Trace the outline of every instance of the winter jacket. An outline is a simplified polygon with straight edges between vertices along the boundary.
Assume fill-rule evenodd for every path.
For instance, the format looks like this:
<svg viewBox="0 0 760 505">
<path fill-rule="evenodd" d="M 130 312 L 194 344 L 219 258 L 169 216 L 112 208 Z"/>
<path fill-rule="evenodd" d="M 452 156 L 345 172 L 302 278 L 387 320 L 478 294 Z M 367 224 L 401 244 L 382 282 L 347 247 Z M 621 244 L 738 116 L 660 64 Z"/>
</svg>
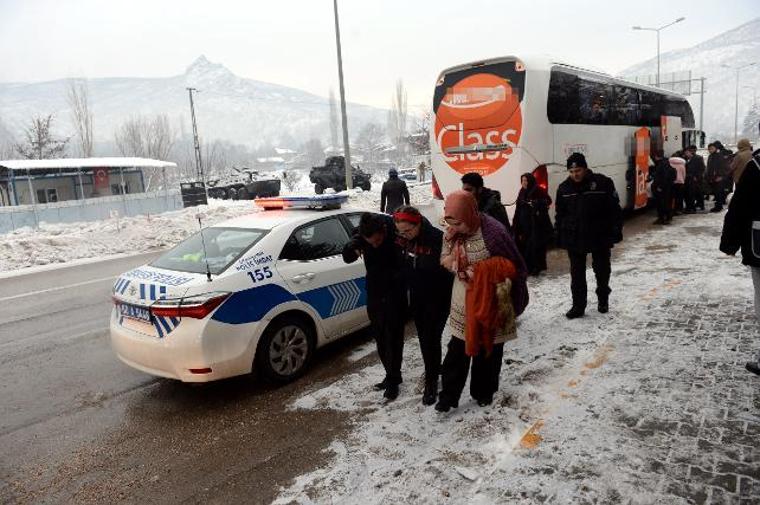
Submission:
<svg viewBox="0 0 760 505">
<path fill-rule="evenodd" d="M 559 185 L 555 201 L 555 224 L 558 246 L 573 252 L 590 252 L 596 250 L 612 248 L 614 244 L 622 241 L 622 212 L 619 202 L 619 198 L 612 180 L 604 175 L 594 173 L 589 170 L 586 176 L 579 184 L 569 178 Z"/>
<path fill-rule="evenodd" d="M 391 214 L 397 209 L 403 205 L 409 205 L 410 199 L 407 184 L 396 176 L 392 176 L 382 185 L 381 196 L 381 212 L 385 212 Z"/>
<path fill-rule="evenodd" d="M 749 161 L 743 171 L 742 177 L 737 184 L 725 218 L 720 245 L 720 250 L 725 253 L 733 255 L 741 248 L 743 264 L 754 267 L 760 267 L 760 259 L 754 255 L 752 249 L 753 221 L 760 221 L 760 200 L 757 196 L 760 192 L 760 155 Z"/>
<path fill-rule="evenodd" d="M 652 190 L 656 192 L 669 191 L 672 187 L 676 180 L 676 171 L 670 164 L 667 159 L 661 158 L 655 162 L 655 164 L 650 173 L 652 174 Z"/>
<path fill-rule="evenodd" d="M 700 184 L 704 181 L 705 171 L 705 165 L 704 158 L 699 155 L 695 155 L 686 161 L 686 179 L 694 182 L 692 183 Z"/>
<path fill-rule="evenodd" d="M 492 217 L 502 224 L 508 232 L 512 233 L 511 227 L 509 221 L 508 215 L 501 201 L 500 192 L 484 187 L 480 191 L 477 198 L 479 211 Z"/>
<path fill-rule="evenodd" d="M 707 165 L 707 172 L 706 176 L 708 184 L 716 184 L 729 175 L 730 171 L 729 164 L 726 154 L 724 152 L 716 150 L 708 156 Z"/>
<path fill-rule="evenodd" d="M 676 175 L 675 184 L 683 185 L 685 183 L 686 169 L 686 162 L 683 158 L 677 157 L 672 157 L 668 159 L 669 164 L 675 169 Z"/>
<path fill-rule="evenodd" d="M 734 181 L 736 184 L 740 180 L 744 170 L 748 163 L 752 158 L 752 147 L 747 139 L 741 139 L 737 145 L 738 149 L 737 153 L 735 154 L 731 163 L 730 170 Z"/>
<path fill-rule="evenodd" d="M 386 236 L 379 248 L 373 248 L 357 231 L 342 251 L 343 259 L 346 263 L 354 263 L 359 257 L 355 251 L 361 251 L 366 269 L 366 279 L 367 307 L 370 319 L 375 319 L 376 315 L 390 311 L 399 313 L 399 317 L 405 317 L 406 307 L 406 286 L 403 276 L 401 255 L 396 245 L 395 226 L 391 217 L 386 217 Z"/>
<path fill-rule="evenodd" d="M 521 244 L 533 240 L 540 246 L 545 246 L 550 242 L 553 231 L 548 211 L 552 201 L 544 189 L 536 185 L 529 189 L 522 188 L 519 192 L 512 224 L 512 229 L 515 237 Z"/>
<path fill-rule="evenodd" d="M 425 317 L 444 318 L 448 315 L 453 279 L 453 274 L 443 267 L 440 262 L 443 238 L 443 232 L 431 224 L 427 219 L 423 218 L 419 235 L 413 240 L 407 240 L 397 235 L 396 243 L 402 253 L 403 263 L 403 274 L 410 290 L 412 309 L 414 313 Z"/>
</svg>

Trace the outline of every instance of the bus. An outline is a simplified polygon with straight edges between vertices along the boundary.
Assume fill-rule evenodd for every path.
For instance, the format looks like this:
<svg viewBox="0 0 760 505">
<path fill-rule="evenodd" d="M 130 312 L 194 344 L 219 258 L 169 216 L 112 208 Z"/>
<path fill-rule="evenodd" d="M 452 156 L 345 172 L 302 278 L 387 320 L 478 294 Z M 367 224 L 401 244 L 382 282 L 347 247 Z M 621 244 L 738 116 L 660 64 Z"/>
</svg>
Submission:
<svg viewBox="0 0 760 505">
<path fill-rule="evenodd" d="M 566 159 L 573 151 L 584 154 L 592 170 L 610 177 L 614 182 L 624 208 L 637 209 L 648 205 L 647 182 L 651 151 L 661 148 L 667 157 L 682 148 L 682 129 L 694 127 L 694 116 L 688 101 L 677 93 L 616 78 L 604 73 L 563 63 L 544 57 L 522 58 L 507 56 L 452 67 L 441 72 L 435 87 L 433 102 L 434 129 L 430 134 L 434 198 L 441 199 L 450 192 L 461 188 L 460 176 L 470 171 L 481 174 L 487 187 L 500 191 L 503 204 L 511 206 L 517 198 L 522 173 L 533 173 L 538 183 L 553 197 L 559 184 L 566 179 Z"/>
</svg>

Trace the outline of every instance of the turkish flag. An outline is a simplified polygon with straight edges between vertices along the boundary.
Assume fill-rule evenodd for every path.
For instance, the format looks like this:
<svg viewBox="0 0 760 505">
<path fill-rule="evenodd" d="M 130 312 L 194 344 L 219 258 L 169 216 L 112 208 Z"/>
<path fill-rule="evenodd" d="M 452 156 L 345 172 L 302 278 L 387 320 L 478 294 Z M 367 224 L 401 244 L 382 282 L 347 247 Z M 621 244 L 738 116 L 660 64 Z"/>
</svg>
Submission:
<svg viewBox="0 0 760 505">
<path fill-rule="evenodd" d="M 95 190 L 105 189 L 109 189 L 109 173 L 107 168 L 95 168 L 94 171 L 94 183 L 93 185 Z"/>
</svg>

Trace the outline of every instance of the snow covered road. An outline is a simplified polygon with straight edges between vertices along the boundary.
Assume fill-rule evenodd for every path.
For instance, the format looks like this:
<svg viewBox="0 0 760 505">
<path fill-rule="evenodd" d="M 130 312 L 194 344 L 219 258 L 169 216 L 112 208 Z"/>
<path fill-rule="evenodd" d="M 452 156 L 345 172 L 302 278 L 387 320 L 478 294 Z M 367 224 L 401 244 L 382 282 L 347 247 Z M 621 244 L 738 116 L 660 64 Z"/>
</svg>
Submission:
<svg viewBox="0 0 760 505">
<path fill-rule="evenodd" d="M 459 408 L 446 415 L 422 406 L 414 386 L 423 368 L 416 341 L 407 341 L 404 366 L 405 381 L 398 401 L 383 406 L 380 395 L 369 391 L 382 375 L 380 364 L 371 365 L 331 385 L 310 391 L 292 404 L 293 409 L 327 409 L 362 415 L 349 436 L 331 444 L 332 461 L 322 469 L 302 476 L 281 493 L 277 503 L 431 503 L 547 503 L 662 504 L 760 503 L 760 380 L 743 370 L 743 362 L 760 349 L 751 308 L 751 279 L 737 259 L 723 256 L 717 249 L 723 214 L 680 217 L 673 225 L 635 236 L 613 262 L 611 313 L 598 315 L 592 298 L 585 319 L 569 321 L 562 316 L 569 305 L 569 277 L 564 274 L 531 282 L 531 304 L 519 322 L 518 340 L 506 349 L 501 388 L 492 407 L 482 408 L 464 395 Z"/>
</svg>

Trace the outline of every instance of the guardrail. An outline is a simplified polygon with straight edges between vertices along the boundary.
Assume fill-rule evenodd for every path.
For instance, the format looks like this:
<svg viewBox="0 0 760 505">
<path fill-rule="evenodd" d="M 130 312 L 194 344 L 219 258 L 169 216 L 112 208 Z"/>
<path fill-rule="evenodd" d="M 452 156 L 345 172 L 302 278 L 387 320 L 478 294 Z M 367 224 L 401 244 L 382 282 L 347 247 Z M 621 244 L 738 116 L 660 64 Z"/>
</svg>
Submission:
<svg viewBox="0 0 760 505">
<path fill-rule="evenodd" d="M 104 220 L 115 217 L 134 216 L 148 214 L 156 214 L 183 208 L 182 199 L 179 190 L 164 191 L 111 196 L 33 205 L 10 206 L 0 207 L 0 234 L 5 233 L 24 227 L 38 227 L 40 222 L 51 223 L 61 223 Z"/>
</svg>

